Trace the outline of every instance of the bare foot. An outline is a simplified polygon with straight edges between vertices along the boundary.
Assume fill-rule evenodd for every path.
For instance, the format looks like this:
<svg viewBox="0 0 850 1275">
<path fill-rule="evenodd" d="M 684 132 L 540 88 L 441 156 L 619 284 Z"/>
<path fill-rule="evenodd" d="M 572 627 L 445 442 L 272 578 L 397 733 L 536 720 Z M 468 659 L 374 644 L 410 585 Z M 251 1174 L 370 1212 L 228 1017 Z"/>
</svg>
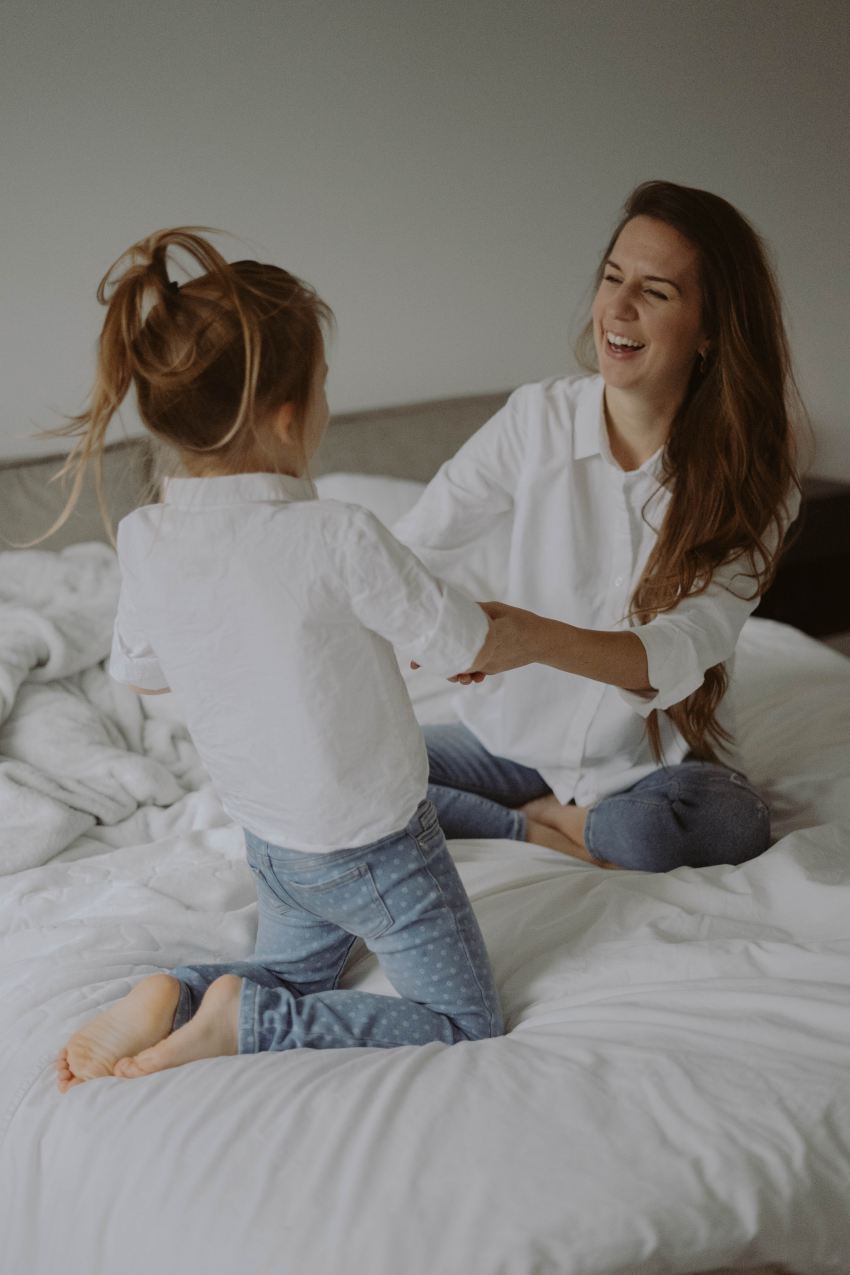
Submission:
<svg viewBox="0 0 850 1275">
<path fill-rule="evenodd" d="M 190 1021 L 173 1033 L 152 1046 L 135 1055 L 122 1058 L 115 1065 L 115 1074 L 125 1078 L 135 1078 L 203 1059 L 237 1054 L 239 1007 L 242 979 L 234 975 L 223 975 L 210 984 L 196 1013 Z"/>
<path fill-rule="evenodd" d="M 587 816 L 587 808 L 561 804 L 552 793 L 544 797 L 531 801 L 521 808 L 527 819 L 527 840 L 535 844 L 541 844 L 587 863 L 607 868 L 616 868 L 616 865 L 595 857 L 588 850 L 584 841 L 584 828 Z"/>
<path fill-rule="evenodd" d="M 584 826 L 587 815 L 587 809 L 573 804 L 563 804 L 551 793 L 524 805 L 522 809 L 529 819 L 555 829 L 577 844 L 584 846 Z"/>
<path fill-rule="evenodd" d="M 166 973 L 145 977 L 122 999 L 93 1018 L 74 1034 L 56 1059 L 57 1083 L 61 1093 L 86 1080 L 112 1075 L 115 1062 L 129 1053 L 147 1048 L 167 1036 L 171 1028 L 180 988 L 179 981 Z"/>
</svg>

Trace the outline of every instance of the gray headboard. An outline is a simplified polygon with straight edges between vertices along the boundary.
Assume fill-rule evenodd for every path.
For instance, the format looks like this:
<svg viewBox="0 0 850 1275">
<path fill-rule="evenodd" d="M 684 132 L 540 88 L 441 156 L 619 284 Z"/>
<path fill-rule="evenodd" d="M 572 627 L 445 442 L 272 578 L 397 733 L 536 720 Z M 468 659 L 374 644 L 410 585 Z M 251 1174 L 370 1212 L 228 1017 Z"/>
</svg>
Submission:
<svg viewBox="0 0 850 1275">
<path fill-rule="evenodd" d="M 458 447 L 504 404 L 509 391 L 501 391 L 335 415 L 310 471 L 315 475 L 338 471 L 381 474 L 427 481 Z M 0 551 L 42 535 L 53 522 L 64 504 L 65 494 L 62 484 L 49 481 L 62 465 L 63 456 L 0 462 Z M 148 442 L 143 437 L 109 445 L 104 458 L 105 491 L 113 524 L 143 501 L 151 499 L 152 461 Z M 107 540 L 92 482 L 88 480 L 76 510 L 66 524 L 38 547 L 54 551 L 87 540 Z"/>
</svg>

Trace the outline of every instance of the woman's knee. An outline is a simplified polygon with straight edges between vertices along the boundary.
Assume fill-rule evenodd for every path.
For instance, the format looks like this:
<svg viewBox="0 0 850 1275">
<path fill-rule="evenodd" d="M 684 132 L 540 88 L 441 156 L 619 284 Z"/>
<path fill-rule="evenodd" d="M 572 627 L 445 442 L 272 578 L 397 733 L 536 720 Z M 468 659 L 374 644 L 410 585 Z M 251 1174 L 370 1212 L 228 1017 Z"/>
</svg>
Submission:
<svg viewBox="0 0 850 1275">
<path fill-rule="evenodd" d="M 653 782 L 603 800 L 589 812 L 584 838 L 592 853 L 620 866 L 647 871 L 669 871 L 681 866 L 699 867 L 742 863 L 764 852 L 770 844 L 769 808 L 742 776 L 723 767 L 689 764 L 650 777 Z"/>
</svg>

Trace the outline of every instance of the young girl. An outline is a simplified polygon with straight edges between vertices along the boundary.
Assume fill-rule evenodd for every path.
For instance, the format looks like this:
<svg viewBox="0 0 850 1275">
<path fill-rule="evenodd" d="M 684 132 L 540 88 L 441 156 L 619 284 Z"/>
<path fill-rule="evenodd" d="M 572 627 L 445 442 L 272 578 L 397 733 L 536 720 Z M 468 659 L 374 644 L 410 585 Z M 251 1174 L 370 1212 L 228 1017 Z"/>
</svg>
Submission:
<svg viewBox="0 0 850 1275">
<path fill-rule="evenodd" d="M 414 660 L 448 677 L 484 659 L 490 623 L 477 603 L 436 579 L 363 508 L 318 499 L 306 471 L 328 422 L 323 331 L 331 312 L 309 287 L 282 269 L 248 260 L 229 265 L 207 241 L 188 228 L 158 232 L 125 253 L 101 281 L 97 298 L 107 306 L 91 406 L 62 432 L 78 436 L 66 467 L 75 479 L 65 516 L 73 506 L 87 462 L 99 463 L 106 426 L 132 386 L 146 427 L 175 450 L 185 475 L 166 481 L 163 503 L 140 508 L 121 521 L 116 541 L 123 578 L 109 671 L 142 694 L 178 693 L 195 743 L 227 812 L 242 825 L 260 903 L 255 959 L 226 965 L 189 966 L 145 978 L 123 999 L 74 1034 L 56 1061 L 60 1091 L 101 1075 L 136 1077 L 206 1056 L 276 1050 L 474 1040 L 502 1033 L 500 1009 L 482 936 L 426 791 L 428 756 L 390 643 L 404 648 Z M 337 989 L 356 935 L 375 953 L 401 998 Z M 192 257 L 202 272 L 181 285 L 169 277 L 168 255 L 176 248 Z"/>
<path fill-rule="evenodd" d="M 488 678 L 473 697 L 459 698 L 461 722 L 427 727 L 431 796 L 447 837 L 525 837 L 528 819 L 545 822 L 568 838 L 568 853 L 592 863 L 652 871 L 745 861 L 769 847 L 768 806 L 740 771 L 731 747 L 734 727 L 726 692 L 739 633 L 775 572 L 785 532 L 799 505 L 795 429 L 800 417 L 778 292 L 763 243 L 746 219 L 724 199 L 705 191 L 654 180 L 634 190 L 599 262 L 591 317 L 583 335 L 583 361 L 597 373 L 522 386 L 435 477 L 416 506 L 393 530 L 433 571 L 459 582 L 468 545 L 502 525 L 511 531 L 506 601 L 485 606 L 494 623 L 488 657 L 472 677 L 525 667 L 508 677 Z"/>
</svg>

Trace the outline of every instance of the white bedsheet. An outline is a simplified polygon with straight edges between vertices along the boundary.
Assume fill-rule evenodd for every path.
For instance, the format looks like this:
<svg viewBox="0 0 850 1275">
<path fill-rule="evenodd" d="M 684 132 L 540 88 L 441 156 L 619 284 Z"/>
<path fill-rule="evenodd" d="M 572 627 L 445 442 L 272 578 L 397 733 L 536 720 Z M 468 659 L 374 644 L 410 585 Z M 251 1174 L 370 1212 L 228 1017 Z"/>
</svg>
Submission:
<svg viewBox="0 0 850 1275">
<path fill-rule="evenodd" d="M 772 800 L 779 843 L 752 864 L 662 875 L 603 872 L 530 845 L 467 841 L 452 845 L 493 958 L 510 1031 L 498 1041 L 392 1050 L 315 1051 L 210 1061 L 137 1081 L 101 1080 L 57 1094 L 51 1060 L 71 1030 L 125 993 L 138 975 L 191 959 L 216 960 L 250 953 L 256 923 L 253 887 L 237 830 L 225 819 L 167 700 L 116 706 L 89 668 L 60 674 L 63 687 L 119 730 L 105 746 L 137 757 L 82 765 L 88 744 L 80 748 L 72 777 L 85 788 L 127 793 L 125 817 L 84 828 L 60 854 L 0 878 L 0 1254 L 2 1275 L 242 1275 L 624 1275 L 694 1271 L 780 1260 L 802 1275 L 846 1275 L 850 1268 L 850 791 L 850 662 L 783 626 L 750 620 L 742 640 L 735 687 L 745 767 Z M 446 716 L 446 687 L 413 675 L 423 720 Z M 154 760 L 174 787 L 134 790 L 125 768 Z M 390 991 L 371 958 L 363 954 L 348 973 L 348 985 Z M 27 861 L 22 830 L 10 848 Z"/>
</svg>

